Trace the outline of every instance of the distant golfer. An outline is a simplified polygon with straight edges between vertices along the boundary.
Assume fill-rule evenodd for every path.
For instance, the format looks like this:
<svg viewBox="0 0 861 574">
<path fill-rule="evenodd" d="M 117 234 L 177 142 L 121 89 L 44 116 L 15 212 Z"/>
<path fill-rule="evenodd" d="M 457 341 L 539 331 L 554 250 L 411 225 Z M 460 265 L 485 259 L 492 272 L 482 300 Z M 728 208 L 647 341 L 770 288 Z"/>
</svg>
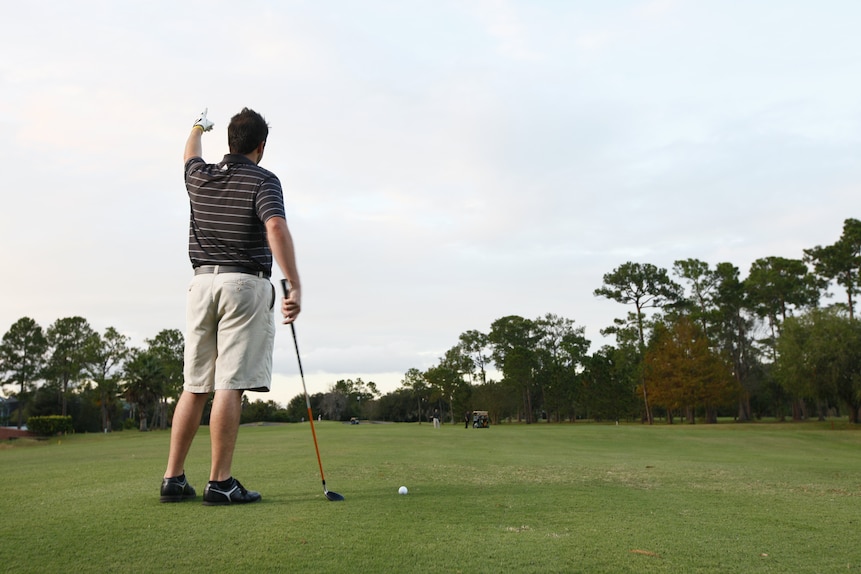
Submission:
<svg viewBox="0 0 861 574">
<path fill-rule="evenodd" d="M 281 185 L 277 176 L 259 166 L 268 138 L 268 124 L 258 112 L 245 108 L 232 118 L 227 129 L 229 152 L 219 164 L 207 164 L 202 158 L 202 135 L 214 126 L 204 111 L 193 126 L 184 148 L 185 181 L 191 207 L 188 251 L 194 274 L 188 288 L 184 366 L 184 389 L 176 405 L 173 418 L 168 461 L 160 493 L 162 502 L 175 502 L 195 498 L 196 493 L 185 477 L 184 464 L 210 394 L 214 392 L 210 418 L 211 470 L 202 500 L 205 505 L 225 505 L 260 501 L 260 493 L 246 490 L 230 473 L 239 426 L 243 391 L 266 391 L 270 390 L 275 326 L 273 312 L 277 297 L 270 279 L 273 257 L 292 287 L 288 298 L 280 298 L 284 323 L 291 323 L 300 312 L 301 290 L 291 235 L 287 226 Z"/>
<path fill-rule="evenodd" d="M 434 428 L 440 428 L 440 415 L 439 410 L 435 408 L 432 415 Z"/>
</svg>

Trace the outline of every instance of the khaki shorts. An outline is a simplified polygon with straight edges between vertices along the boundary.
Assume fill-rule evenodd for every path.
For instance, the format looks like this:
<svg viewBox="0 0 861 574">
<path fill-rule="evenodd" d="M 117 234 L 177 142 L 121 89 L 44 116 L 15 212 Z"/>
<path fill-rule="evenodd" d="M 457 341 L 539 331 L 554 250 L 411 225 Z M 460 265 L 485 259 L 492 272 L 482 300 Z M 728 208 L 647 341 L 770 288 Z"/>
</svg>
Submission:
<svg viewBox="0 0 861 574">
<path fill-rule="evenodd" d="M 184 366 L 184 390 L 194 393 L 207 393 L 216 390 L 246 390 L 266 392 L 270 390 L 275 329 L 274 315 L 275 289 L 268 279 L 240 273 L 194 275 L 188 288 Z"/>
</svg>

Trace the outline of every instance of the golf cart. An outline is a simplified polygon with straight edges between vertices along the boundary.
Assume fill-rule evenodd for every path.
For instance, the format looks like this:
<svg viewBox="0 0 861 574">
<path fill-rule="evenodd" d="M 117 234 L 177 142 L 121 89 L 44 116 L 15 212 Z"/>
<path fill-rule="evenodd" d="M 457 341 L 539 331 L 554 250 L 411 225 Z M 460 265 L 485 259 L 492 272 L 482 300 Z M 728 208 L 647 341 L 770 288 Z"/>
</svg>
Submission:
<svg viewBox="0 0 861 574">
<path fill-rule="evenodd" d="M 487 411 L 473 411 L 473 428 L 489 428 L 489 420 Z"/>
</svg>

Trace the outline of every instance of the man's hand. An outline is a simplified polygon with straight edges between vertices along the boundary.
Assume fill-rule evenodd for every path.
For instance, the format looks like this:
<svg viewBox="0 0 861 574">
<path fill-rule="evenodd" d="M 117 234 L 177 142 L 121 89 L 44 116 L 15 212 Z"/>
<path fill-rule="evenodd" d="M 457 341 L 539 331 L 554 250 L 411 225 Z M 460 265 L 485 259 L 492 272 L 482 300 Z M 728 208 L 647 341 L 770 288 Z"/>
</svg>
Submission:
<svg viewBox="0 0 861 574">
<path fill-rule="evenodd" d="M 290 290 L 288 297 L 283 297 L 281 308 L 283 319 L 283 324 L 288 324 L 294 322 L 301 310 L 300 295 L 300 290 L 295 288 Z"/>
<path fill-rule="evenodd" d="M 209 131 L 213 128 L 214 123 L 207 118 L 208 107 L 200 115 L 192 127 L 199 127 L 205 132 Z"/>
</svg>

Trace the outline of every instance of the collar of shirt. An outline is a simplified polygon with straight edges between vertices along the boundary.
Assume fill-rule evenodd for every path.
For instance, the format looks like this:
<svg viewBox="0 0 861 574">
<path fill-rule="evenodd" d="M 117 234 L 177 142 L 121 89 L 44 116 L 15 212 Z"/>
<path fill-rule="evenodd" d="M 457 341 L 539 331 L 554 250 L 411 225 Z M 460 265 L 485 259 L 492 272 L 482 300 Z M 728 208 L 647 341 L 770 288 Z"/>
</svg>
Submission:
<svg viewBox="0 0 861 574">
<path fill-rule="evenodd" d="M 258 165 L 244 155 L 238 154 L 226 154 L 223 159 L 221 163 L 224 164 L 237 164 Z"/>
</svg>

